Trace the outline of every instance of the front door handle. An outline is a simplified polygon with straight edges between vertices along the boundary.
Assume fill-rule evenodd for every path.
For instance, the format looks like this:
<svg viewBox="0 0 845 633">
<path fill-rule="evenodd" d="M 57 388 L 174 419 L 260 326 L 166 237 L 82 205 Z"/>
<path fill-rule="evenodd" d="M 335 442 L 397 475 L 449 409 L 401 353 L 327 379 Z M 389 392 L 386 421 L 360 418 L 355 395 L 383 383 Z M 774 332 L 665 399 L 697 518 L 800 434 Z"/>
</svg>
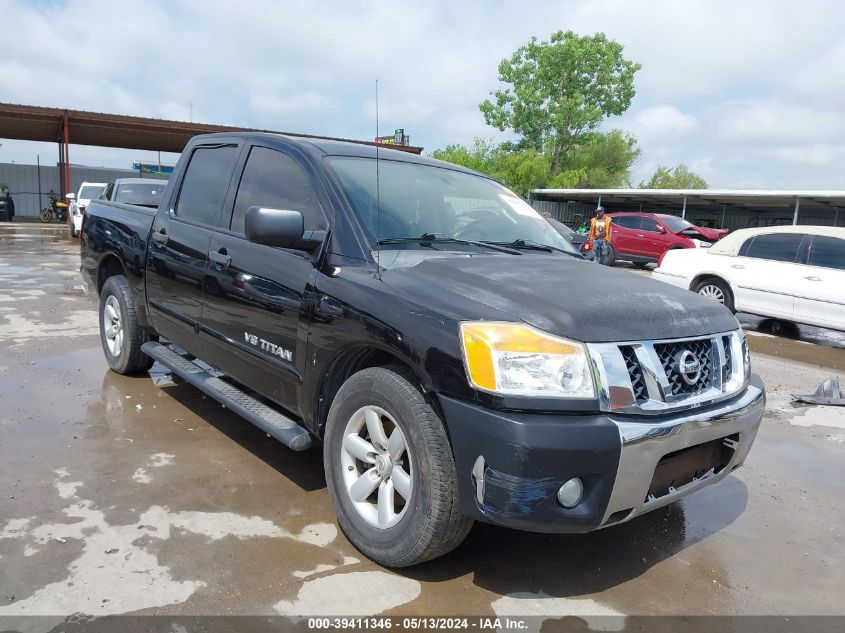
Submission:
<svg viewBox="0 0 845 633">
<path fill-rule="evenodd" d="M 822 281 L 822 279 L 816 276 L 805 276 L 804 278 L 805 280 L 814 281 Z"/>
<path fill-rule="evenodd" d="M 159 232 L 154 232 L 152 235 L 152 239 L 158 243 L 163 245 L 167 243 L 168 239 L 167 233 L 163 227 Z"/>
<path fill-rule="evenodd" d="M 208 256 L 211 261 L 223 267 L 229 267 L 231 263 L 231 256 L 228 256 L 226 248 L 225 247 L 215 251 L 208 252 Z"/>
<path fill-rule="evenodd" d="M 739 264 L 735 264 L 730 266 L 732 267 L 730 268 L 739 269 L 745 269 L 745 266 Z"/>
</svg>

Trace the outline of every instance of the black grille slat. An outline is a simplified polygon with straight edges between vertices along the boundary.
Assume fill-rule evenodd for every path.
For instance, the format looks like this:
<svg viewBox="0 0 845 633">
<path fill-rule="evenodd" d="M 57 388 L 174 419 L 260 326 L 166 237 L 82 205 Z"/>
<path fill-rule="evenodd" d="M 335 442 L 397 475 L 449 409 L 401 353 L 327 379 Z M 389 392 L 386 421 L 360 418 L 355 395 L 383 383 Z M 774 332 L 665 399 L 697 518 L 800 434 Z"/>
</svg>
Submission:
<svg viewBox="0 0 845 633">
<path fill-rule="evenodd" d="M 664 370 L 670 386 L 671 392 L 676 399 L 683 399 L 700 394 L 713 386 L 713 376 L 715 351 L 713 341 L 709 339 L 700 339 L 696 340 L 667 343 L 654 343 L 654 349 Z M 690 386 L 675 369 L 675 358 L 679 353 L 689 350 L 698 360 L 701 364 L 701 372 L 698 380 Z"/>
<path fill-rule="evenodd" d="M 732 357 L 731 336 L 723 336 L 722 339 L 725 357 L 725 364 L 722 369 L 722 379 L 724 385 L 732 379 Z"/>
<path fill-rule="evenodd" d="M 632 385 L 634 396 L 637 403 L 642 404 L 649 400 L 648 393 L 646 387 L 642 368 L 637 357 L 633 346 L 621 346 L 620 348 Z"/>
</svg>

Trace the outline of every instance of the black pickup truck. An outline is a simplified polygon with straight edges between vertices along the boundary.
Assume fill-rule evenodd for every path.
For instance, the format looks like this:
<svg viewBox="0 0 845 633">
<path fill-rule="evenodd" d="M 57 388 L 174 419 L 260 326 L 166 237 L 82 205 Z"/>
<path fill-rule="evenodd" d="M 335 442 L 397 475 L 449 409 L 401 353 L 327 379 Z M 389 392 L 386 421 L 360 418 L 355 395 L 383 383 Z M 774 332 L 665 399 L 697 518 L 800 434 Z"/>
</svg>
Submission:
<svg viewBox="0 0 845 633">
<path fill-rule="evenodd" d="M 757 432 L 766 400 L 763 385 L 751 372 L 745 337 L 731 313 L 716 302 L 633 274 L 586 262 L 537 212 L 507 188 L 476 172 L 408 153 L 361 144 L 264 134 L 214 134 L 195 137 L 184 150 L 157 210 L 106 201 L 91 202 L 82 230 L 82 272 L 88 286 L 99 295 L 101 340 L 108 365 L 119 374 L 145 372 L 156 361 L 296 451 L 322 444 L 326 481 L 342 530 L 365 555 L 387 566 L 408 566 L 449 552 L 463 540 L 474 520 L 541 532 L 584 532 L 627 521 L 722 479 L 744 461 Z"/>
</svg>

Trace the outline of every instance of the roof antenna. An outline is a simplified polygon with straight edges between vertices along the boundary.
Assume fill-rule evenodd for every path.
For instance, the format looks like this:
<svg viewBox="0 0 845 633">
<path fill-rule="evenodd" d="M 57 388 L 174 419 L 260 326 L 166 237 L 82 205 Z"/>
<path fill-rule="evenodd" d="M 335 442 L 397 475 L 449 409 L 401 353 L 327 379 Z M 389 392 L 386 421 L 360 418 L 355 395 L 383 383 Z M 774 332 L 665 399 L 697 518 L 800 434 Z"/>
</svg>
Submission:
<svg viewBox="0 0 845 633">
<path fill-rule="evenodd" d="M 378 79 L 376 79 L 375 86 L 376 123 L 376 143 L 375 147 L 376 157 L 376 192 L 377 196 L 376 233 L 376 250 L 377 272 L 377 278 L 381 277 L 380 258 L 380 190 L 379 167 L 379 113 L 378 90 Z"/>
</svg>

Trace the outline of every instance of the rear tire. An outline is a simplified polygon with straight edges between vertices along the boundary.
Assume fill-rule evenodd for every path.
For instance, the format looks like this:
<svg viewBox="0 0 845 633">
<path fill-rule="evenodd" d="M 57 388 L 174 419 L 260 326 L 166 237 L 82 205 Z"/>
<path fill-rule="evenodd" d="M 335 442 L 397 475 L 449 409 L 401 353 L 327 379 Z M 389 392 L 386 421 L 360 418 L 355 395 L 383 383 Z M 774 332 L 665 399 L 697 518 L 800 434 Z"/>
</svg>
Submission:
<svg viewBox="0 0 845 633">
<path fill-rule="evenodd" d="M 141 345 L 153 339 L 138 324 L 136 308 L 127 279 L 122 275 L 115 275 L 107 279 L 100 294 L 99 309 L 99 321 L 101 342 L 105 356 L 110 368 L 117 373 L 126 375 L 147 372 L 155 361 L 141 351 Z"/>
<path fill-rule="evenodd" d="M 698 282 L 693 289 L 696 293 L 714 300 L 726 306 L 730 311 L 735 313 L 734 303 L 732 293 L 727 283 L 720 279 L 715 277 L 709 277 Z"/>
<path fill-rule="evenodd" d="M 457 475 L 450 444 L 442 421 L 414 384 L 413 375 L 401 368 L 374 367 L 363 370 L 350 377 L 339 390 L 329 411 L 324 440 L 324 464 L 328 489 L 342 530 L 352 543 L 367 557 L 387 567 L 406 567 L 444 555 L 462 543 L 472 525 L 472 520 L 462 515 L 459 509 Z M 402 438 L 395 443 L 403 450 L 393 451 L 396 433 Z"/>
</svg>

